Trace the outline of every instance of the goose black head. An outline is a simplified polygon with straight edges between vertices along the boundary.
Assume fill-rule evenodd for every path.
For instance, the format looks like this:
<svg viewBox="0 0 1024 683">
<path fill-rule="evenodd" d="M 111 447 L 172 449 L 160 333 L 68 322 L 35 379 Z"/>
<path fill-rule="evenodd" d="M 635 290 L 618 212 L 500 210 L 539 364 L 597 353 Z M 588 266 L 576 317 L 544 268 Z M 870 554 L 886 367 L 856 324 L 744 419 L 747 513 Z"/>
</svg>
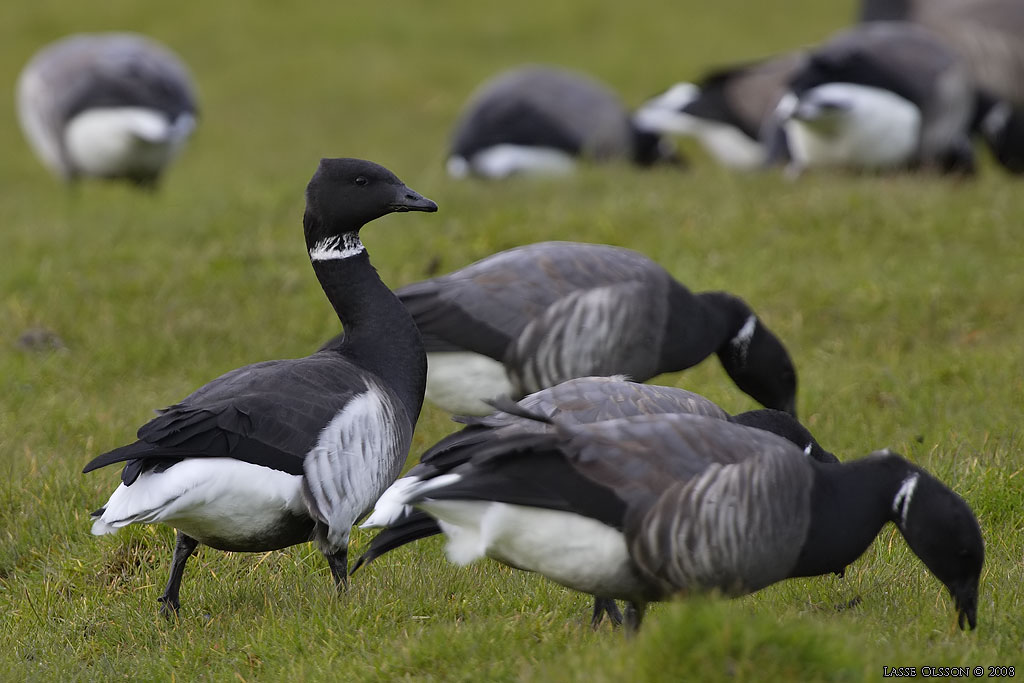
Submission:
<svg viewBox="0 0 1024 683">
<path fill-rule="evenodd" d="M 902 482 L 892 504 L 893 518 L 911 549 L 949 590 L 958 613 L 958 623 L 961 629 L 976 628 L 977 618 L 978 588 L 984 556 L 984 545 L 979 525 L 971 509 L 963 499 L 929 474 L 916 468 L 910 470 Z"/>
<path fill-rule="evenodd" d="M 730 418 L 731 422 L 768 431 L 783 437 L 800 447 L 806 455 L 817 461 L 830 464 L 840 462 L 836 456 L 822 448 L 810 432 L 790 414 L 782 411 L 770 409 L 761 409 L 738 414 Z"/>
<path fill-rule="evenodd" d="M 724 369 L 738 387 L 766 407 L 785 412 L 796 418 L 796 402 L 797 380 L 795 368 L 787 351 L 780 340 L 751 314 L 735 336 L 717 352 Z"/>
<path fill-rule="evenodd" d="M 306 208 L 303 220 L 307 245 L 311 252 L 319 248 L 336 249 L 349 247 L 349 241 L 358 245 L 358 231 L 365 224 L 392 212 L 420 211 L 433 212 L 437 210 L 436 204 L 408 187 L 389 170 L 373 162 L 349 158 L 324 158 L 306 188 Z"/>
<path fill-rule="evenodd" d="M 1000 164 L 1011 173 L 1020 174 L 1024 173 L 1024 111 L 1005 101 L 999 101 L 986 105 L 979 105 L 980 112 L 975 126 L 980 132 L 987 145 Z"/>
</svg>

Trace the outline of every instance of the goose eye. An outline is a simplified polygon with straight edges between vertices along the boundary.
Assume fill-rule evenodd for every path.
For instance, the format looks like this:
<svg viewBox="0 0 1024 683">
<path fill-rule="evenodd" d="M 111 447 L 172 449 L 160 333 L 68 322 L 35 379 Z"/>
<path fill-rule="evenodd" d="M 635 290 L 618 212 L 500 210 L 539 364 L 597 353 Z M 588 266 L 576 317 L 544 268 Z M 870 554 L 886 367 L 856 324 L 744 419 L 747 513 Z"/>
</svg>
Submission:
<svg viewBox="0 0 1024 683">
<path fill-rule="evenodd" d="M 368 183 L 368 179 L 366 177 L 362 176 L 358 176 L 355 180 L 355 184 L 360 186 L 364 186 Z"/>
</svg>

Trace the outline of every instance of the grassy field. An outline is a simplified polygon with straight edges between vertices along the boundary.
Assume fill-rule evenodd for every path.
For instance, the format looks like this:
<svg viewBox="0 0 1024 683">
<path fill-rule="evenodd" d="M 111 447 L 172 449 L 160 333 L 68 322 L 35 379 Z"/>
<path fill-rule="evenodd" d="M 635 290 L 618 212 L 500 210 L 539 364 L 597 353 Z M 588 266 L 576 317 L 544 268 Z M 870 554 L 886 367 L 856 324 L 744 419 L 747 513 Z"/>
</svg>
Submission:
<svg viewBox="0 0 1024 683">
<path fill-rule="evenodd" d="M 11 106 L 0 107 L 0 475 L 0 680 L 481 680 L 881 679 L 883 665 L 1018 665 L 1024 664 L 1024 433 L 1024 315 L 1024 190 L 988 164 L 975 182 L 921 177 L 808 176 L 793 184 L 774 174 L 730 175 L 694 151 L 691 171 L 594 168 L 563 182 L 455 183 L 441 171 L 448 128 L 467 93 L 486 75 L 528 60 L 580 67 L 610 83 L 632 104 L 709 66 L 813 42 L 848 21 L 853 5 L 809 0 L 689 2 L 493 3 L 460 2 L 156 3 L 38 1 L 7 6 L 0 28 L 0 84 L 10 93 L 19 68 L 38 46 L 68 32 L 114 28 L 144 31 L 171 45 L 192 65 L 201 89 L 203 116 L 199 133 L 158 194 L 93 183 L 70 193 L 51 179 L 22 142 Z M 355 576 L 348 594 L 335 596 L 326 565 L 312 545 L 257 556 L 202 550 L 187 568 L 178 622 L 158 618 L 156 598 L 167 575 L 173 532 L 164 528 L 133 528 L 103 539 L 89 535 L 88 513 L 104 502 L 118 479 L 114 468 L 83 476 L 79 470 L 93 455 L 130 441 L 139 423 L 204 382 L 247 362 L 308 354 L 339 326 L 310 269 L 301 238 L 302 190 L 321 156 L 358 156 L 381 162 L 442 207 L 439 213 L 388 217 L 365 231 L 364 240 L 386 282 L 396 287 L 511 246 L 543 239 L 576 239 L 629 246 L 651 255 L 694 290 L 725 289 L 745 297 L 788 345 L 800 374 L 799 414 L 823 444 L 846 460 L 887 445 L 932 471 L 966 498 L 980 519 L 987 546 L 976 632 L 960 633 L 945 592 L 889 526 L 845 577 L 790 581 L 737 601 L 697 600 L 654 607 L 635 641 L 607 627 L 591 633 L 587 597 L 490 562 L 457 569 L 445 563 L 437 539 L 395 552 Z M 755 407 L 714 362 L 658 380 L 702 392 L 733 413 Z M 412 457 L 454 428 L 446 415 L 428 406 L 418 428 Z M 24 352 L 15 341 L 33 326 L 56 332 L 64 349 Z M 354 553 L 369 537 L 355 533 Z"/>
</svg>

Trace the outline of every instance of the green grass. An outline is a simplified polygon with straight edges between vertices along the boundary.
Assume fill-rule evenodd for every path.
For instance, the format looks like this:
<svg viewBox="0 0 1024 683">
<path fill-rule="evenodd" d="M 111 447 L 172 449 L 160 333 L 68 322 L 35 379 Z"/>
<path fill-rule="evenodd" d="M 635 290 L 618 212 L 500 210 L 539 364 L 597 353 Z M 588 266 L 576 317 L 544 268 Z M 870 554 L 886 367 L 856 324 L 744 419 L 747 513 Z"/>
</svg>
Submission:
<svg viewBox="0 0 1024 683">
<path fill-rule="evenodd" d="M 1024 191 L 989 165 L 973 183 L 926 177 L 808 176 L 793 184 L 774 174 L 734 175 L 717 168 L 695 151 L 690 173 L 596 167 L 565 181 L 491 184 L 447 180 L 441 164 L 449 125 L 467 93 L 486 75 L 524 61 L 556 62 L 584 69 L 611 83 L 632 103 L 709 66 L 812 42 L 847 21 L 852 3 L 780 2 L 504 3 L 153 3 L 39 1 L 8 6 L 0 30 L 0 82 L 12 86 L 20 66 L 39 45 L 70 31 L 122 27 L 147 32 L 174 46 L 192 66 L 203 94 L 202 128 L 160 192 L 151 196 L 93 183 L 70 194 L 50 179 L 20 139 L 11 106 L 0 111 L 0 483 L 0 680 L 140 679 L 145 680 L 678 680 L 683 678 L 876 680 L 883 666 L 1023 663 L 1024 495 L 1021 417 L 1024 406 L 1024 247 L 1020 246 Z M 301 238 L 302 190 L 319 156 L 363 156 L 383 163 L 441 206 L 439 214 L 392 216 L 367 229 L 364 239 L 385 280 L 395 287 L 424 277 L 433 262 L 449 270 L 503 248 L 541 239 L 577 239 L 626 245 L 650 254 L 694 290 L 725 288 L 746 298 L 788 345 L 800 372 L 800 415 L 824 445 L 847 459 L 887 445 L 932 471 L 963 495 L 978 514 L 988 547 L 976 633 L 958 632 L 949 598 L 890 527 L 845 576 L 786 582 L 739 601 L 698 600 L 652 608 L 641 636 L 631 642 L 607 628 L 591 634 L 587 597 L 489 562 L 459 569 L 445 564 L 437 539 L 395 552 L 354 577 L 350 592 L 338 599 L 320 554 L 308 545 L 259 556 L 202 550 L 187 569 L 180 621 L 169 624 L 157 616 L 155 599 L 166 577 L 173 535 L 165 528 L 136 528 L 102 539 L 89 535 L 88 512 L 103 503 L 118 479 L 113 468 L 83 477 L 79 470 L 93 455 L 126 442 L 154 409 L 175 401 L 205 381 L 246 362 L 305 355 L 336 331 L 337 323 L 311 272 Z M 754 407 L 714 362 L 659 380 L 700 391 L 734 413 Z M 428 406 L 416 433 L 414 456 L 454 427 L 440 411 Z M 35 325 L 57 332 L 67 350 L 24 353 L 14 341 Z M 851 610 L 834 609 L 858 595 L 863 601 Z M 354 553 L 369 537 L 355 533 Z"/>
</svg>

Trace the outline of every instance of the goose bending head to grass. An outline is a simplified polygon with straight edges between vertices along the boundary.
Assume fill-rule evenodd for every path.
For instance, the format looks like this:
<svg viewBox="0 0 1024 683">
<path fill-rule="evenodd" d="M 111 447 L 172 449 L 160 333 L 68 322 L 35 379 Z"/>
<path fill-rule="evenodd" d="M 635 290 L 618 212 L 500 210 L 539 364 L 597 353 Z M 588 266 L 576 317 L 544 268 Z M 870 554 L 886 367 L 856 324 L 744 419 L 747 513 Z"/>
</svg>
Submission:
<svg viewBox="0 0 1024 683">
<path fill-rule="evenodd" d="M 482 85 L 471 97 L 455 126 L 447 166 L 450 176 L 461 178 L 471 174 L 486 178 L 499 179 L 514 175 L 564 175 L 573 171 L 579 158 L 594 162 L 626 160 L 645 167 L 660 162 L 680 163 L 673 148 L 656 133 L 637 125 L 617 95 L 605 85 L 586 75 L 562 68 L 535 65 L 515 68 L 502 73 Z"/>
<path fill-rule="evenodd" d="M 640 415 L 586 424 L 566 424 L 505 404 L 503 410 L 554 424 L 554 431 L 520 430 L 480 445 L 460 468 L 409 487 L 401 501 L 434 516 L 447 538 L 446 554 L 453 563 L 464 564 L 485 556 L 519 569 L 537 572 L 560 584 L 603 598 L 629 600 L 628 627 L 638 628 L 648 603 L 695 592 L 718 591 L 728 596 L 747 594 L 788 578 L 840 573 L 864 552 L 886 523 L 894 523 L 912 550 L 952 595 L 961 628 L 976 627 L 978 590 L 984 551 L 979 525 L 969 506 L 940 480 L 887 450 L 839 465 L 810 459 L 794 443 L 765 431 L 695 414 Z"/>
<path fill-rule="evenodd" d="M 765 138 L 775 143 L 784 138 L 792 162 L 789 173 L 796 174 L 809 167 L 834 167 L 862 170 L 923 168 L 941 172 L 966 173 L 974 172 L 974 158 L 968 134 L 975 102 L 974 88 L 964 61 L 935 35 L 920 26 L 903 22 L 871 22 L 842 31 L 811 51 L 808 59 L 789 79 L 789 91 L 780 101 Z"/>
<path fill-rule="evenodd" d="M 170 578 L 160 600 L 164 613 L 176 613 L 185 562 L 200 543 L 225 551 L 267 551 L 316 540 L 339 588 L 347 585 L 347 548 L 351 526 L 395 479 L 405 461 L 422 402 L 426 375 L 425 354 L 415 325 L 403 306 L 378 276 L 358 235 L 365 224 L 391 212 L 437 211 L 436 204 L 410 189 L 388 170 L 372 162 L 355 159 L 324 159 L 307 187 L 304 223 L 306 247 L 315 273 L 346 331 L 344 337 L 305 358 L 262 362 L 228 372 L 168 408 L 139 429 L 137 441 L 94 458 L 84 472 L 124 461 L 120 484 L 105 506 L 94 512 L 93 534 L 109 534 L 131 523 L 163 523 L 178 530 Z"/>
<path fill-rule="evenodd" d="M 690 368 L 714 353 L 737 386 L 764 406 L 796 414 L 797 375 L 786 348 L 742 299 L 726 292 L 692 293 L 655 262 L 636 251 L 604 245 L 567 242 L 541 242 L 500 252 L 449 274 L 403 287 L 397 293 L 416 321 L 428 353 L 427 398 L 453 414 L 486 415 L 494 409 L 485 401 L 505 394 L 516 399 L 575 377 L 624 375 L 641 382 L 663 373 Z"/>
<path fill-rule="evenodd" d="M 766 409 L 730 416 L 714 403 L 700 395 L 678 388 L 636 383 L 621 377 L 586 377 L 571 380 L 527 396 L 517 404 L 520 409 L 536 412 L 565 424 L 586 424 L 630 416 L 678 413 L 699 415 L 754 427 L 778 434 L 794 443 L 809 457 L 825 462 L 839 462 L 835 456 L 822 448 L 808 430 L 788 413 Z M 473 455 L 486 444 L 498 442 L 518 432 L 544 432 L 553 430 L 547 422 L 521 419 L 517 414 L 499 410 L 485 417 L 460 417 L 456 419 L 467 424 L 465 428 L 441 440 L 422 455 L 419 463 L 391 486 L 376 503 L 374 511 L 363 524 L 363 528 L 383 528 L 372 540 L 369 548 L 356 562 L 353 571 L 383 554 L 416 540 L 441 533 L 441 526 L 426 513 L 402 502 L 408 491 L 426 480 L 449 474 L 472 459 Z M 597 629 L 606 612 L 615 624 L 622 623 L 622 617 L 613 599 L 595 597 L 592 626 Z"/>
<path fill-rule="evenodd" d="M 732 66 L 709 72 L 697 83 L 678 83 L 644 103 L 634 114 L 634 120 L 644 128 L 664 134 L 693 136 L 717 162 L 727 167 L 742 170 L 754 170 L 762 168 L 768 159 L 768 149 L 762 138 L 763 130 L 769 122 L 780 100 L 786 92 L 789 78 L 801 65 L 806 57 L 803 52 L 795 52 Z"/>
<path fill-rule="evenodd" d="M 141 186 L 154 186 L 167 165 L 177 156 L 195 128 L 197 112 L 195 88 L 185 65 L 167 48 L 144 36 L 126 33 L 76 34 L 45 47 L 31 59 L 21 73 L 17 86 L 17 109 L 24 133 L 39 158 L 55 175 L 68 182 L 84 177 L 126 179 Z"/>
</svg>

